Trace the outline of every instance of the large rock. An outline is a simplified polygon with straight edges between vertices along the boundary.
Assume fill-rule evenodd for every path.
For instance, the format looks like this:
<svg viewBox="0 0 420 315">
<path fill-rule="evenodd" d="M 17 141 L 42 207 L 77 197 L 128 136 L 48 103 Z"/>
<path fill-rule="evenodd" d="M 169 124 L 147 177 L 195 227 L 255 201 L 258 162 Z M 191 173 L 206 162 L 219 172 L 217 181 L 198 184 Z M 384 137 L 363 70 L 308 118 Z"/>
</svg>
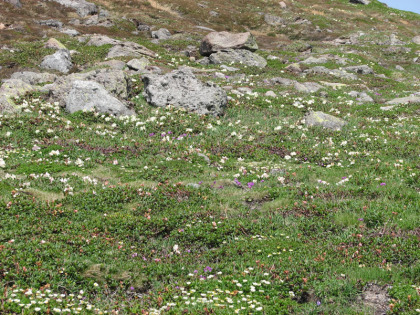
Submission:
<svg viewBox="0 0 420 315">
<path fill-rule="evenodd" d="M 416 44 L 420 45 L 420 35 L 413 37 L 412 42 Z"/>
<path fill-rule="evenodd" d="M 180 69 L 161 76 L 148 74 L 143 76 L 144 88 L 144 95 L 147 102 L 154 106 L 163 107 L 170 105 L 188 110 L 200 114 L 222 115 L 227 103 L 227 96 L 225 91 L 213 83 L 204 83 L 198 80 L 190 69 Z"/>
<path fill-rule="evenodd" d="M 64 101 L 72 87 L 74 81 L 93 81 L 98 83 L 104 87 L 112 95 L 121 99 L 126 99 L 129 97 L 131 90 L 131 82 L 128 76 L 124 71 L 111 69 L 100 69 L 84 73 L 74 73 L 67 76 L 59 77 L 53 84 L 49 84 L 42 87 L 42 91 L 48 93 L 53 101 L 58 101 L 62 105 L 64 105 Z"/>
<path fill-rule="evenodd" d="M 60 29 L 63 27 L 63 23 L 60 21 L 52 19 L 48 19 L 50 20 L 44 20 L 38 21 L 39 24 L 55 28 Z"/>
<path fill-rule="evenodd" d="M 349 95 L 355 98 L 356 98 L 357 101 L 361 103 L 373 103 L 374 101 L 372 97 L 370 96 L 365 92 L 362 92 L 352 91 L 348 93 L 350 94 Z"/>
<path fill-rule="evenodd" d="M 108 53 L 107 58 L 126 57 L 124 56 L 136 57 L 140 57 L 145 55 L 150 57 L 154 57 L 157 55 L 152 51 L 143 46 L 133 42 L 123 42 L 117 44 L 113 47 L 112 47 Z"/>
<path fill-rule="evenodd" d="M 165 40 L 170 39 L 172 35 L 169 30 L 165 29 L 166 28 L 162 28 L 157 31 L 152 31 L 151 34 L 152 38 L 155 38 L 161 40 Z"/>
<path fill-rule="evenodd" d="M 121 43 L 121 41 L 109 37 L 105 35 L 95 35 L 91 36 L 87 44 L 89 46 L 95 46 L 99 47 L 100 46 L 109 44 L 112 45 L 116 45 Z"/>
<path fill-rule="evenodd" d="M 414 94 L 407 97 L 400 98 L 396 98 L 387 102 L 385 103 L 389 105 L 410 104 L 415 103 L 420 103 L 420 95 L 419 95 Z"/>
<path fill-rule="evenodd" d="M 55 38 L 51 38 L 44 44 L 44 48 L 48 48 L 58 50 L 64 49 L 65 50 L 67 49 L 65 45 L 60 42 L 56 39 Z"/>
<path fill-rule="evenodd" d="M 72 83 L 71 89 L 65 100 L 65 108 L 71 113 L 82 110 L 90 110 L 94 108 L 101 113 L 107 113 L 116 116 L 125 115 L 123 116 L 135 115 L 134 111 L 130 109 L 116 98 L 108 93 L 108 91 L 101 85 L 93 81 L 81 81 L 77 80 Z"/>
<path fill-rule="evenodd" d="M 99 11 L 96 5 L 92 3 L 88 2 L 84 0 L 52 0 L 66 7 L 76 10 L 76 11 L 80 17 L 86 17 L 86 16 L 95 14 Z"/>
<path fill-rule="evenodd" d="M 230 49 L 226 50 L 220 51 L 219 52 L 211 54 L 208 61 L 212 64 L 226 64 L 237 63 L 249 66 L 253 66 L 263 68 L 267 65 L 267 61 L 262 57 L 248 50 L 240 49 L 237 50 Z"/>
<path fill-rule="evenodd" d="M 315 126 L 320 126 L 328 129 L 337 130 L 342 130 L 340 129 L 348 123 L 342 119 L 336 117 L 319 111 L 313 112 L 315 111 L 310 111 L 304 118 L 305 124 L 310 127 Z"/>
<path fill-rule="evenodd" d="M 37 85 L 41 84 L 54 82 L 57 78 L 57 75 L 49 73 L 39 73 L 27 71 L 22 71 L 24 72 L 16 72 L 11 75 L 11 79 L 18 79 L 30 85 Z"/>
<path fill-rule="evenodd" d="M 355 73 L 362 74 L 374 74 L 374 73 L 373 69 L 366 65 L 360 65 L 356 66 L 353 66 L 345 67 L 344 70 Z"/>
<path fill-rule="evenodd" d="M 297 91 L 305 93 L 313 93 L 323 88 L 323 86 L 317 83 L 313 82 L 306 82 L 302 83 L 298 82 L 294 82 L 294 87 Z"/>
<path fill-rule="evenodd" d="M 223 32 L 212 32 L 205 36 L 202 41 L 200 47 L 200 54 L 204 56 L 208 56 L 216 52 L 227 49 L 244 49 L 252 51 L 256 51 L 258 48 L 256 41 L 252 34 L 248 32 L 244 33 L 230 33 L 225 31 Z"/>
<path fill-rule="evenodd" d="M 17 79 L 9 79 L 5 80 L 0 88 L 0 113 L 7 112 L 12 112 L 16 111 L 16 106 L 14 100 L 17 97 L 22 96 L 29 92 L 35 91 L 36 89 L 27 83 L 21 80 Z"/>
<path fill-rule="evenodd" d="M 133 70 L 138 71 L 144 70 L 146 67 L 150 65 L 150 61 L 144 57 L 139 59 L 134 59 L 130 60 L 127 64 L 128 67 Z"/>
<path fill-rule="evenodd" d="M 56 70 L 63 73 L 68 73 L 73 66 L 70 53 L 68 50 L 63 49 L 58 51 L 52 55 L 49 55 L 44 58 L 40 66 L 45 69 L 54 70 Z"/>
<path fill-rule="evenodd" d="M 349 73 L 343 70 L 335 69 L 329 69 L 325 67 L 321 66 L 317 66 L 306 70 L 307 73 L 318 74 L 322 74 L 331 75 L 342 79 L 351 80 L 356 80 L 358 79 L 356 75 L 351 73 Z"/>
</svg>

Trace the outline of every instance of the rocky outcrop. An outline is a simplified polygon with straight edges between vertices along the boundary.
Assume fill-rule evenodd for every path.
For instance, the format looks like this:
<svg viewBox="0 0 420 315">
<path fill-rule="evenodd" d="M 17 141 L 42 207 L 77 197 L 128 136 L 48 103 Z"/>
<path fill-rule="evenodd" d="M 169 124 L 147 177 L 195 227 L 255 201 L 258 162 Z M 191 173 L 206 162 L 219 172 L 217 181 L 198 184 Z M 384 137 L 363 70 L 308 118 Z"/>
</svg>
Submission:
<svg viewBox="0 0 420 315">
<path fill-rule="evenodd" d="M 420 103 L 420 95 L 418 94 L 412 94 L 412 95 L 405 97 L 400 98 L 396 98 L 387 102 L 386 103 L 386 104 L 391 105 L 410 104 L 413 103 Z"/>
<path fill-rule="evenodd" d="M 258 48 L 256 41 L 252 34 L 248 32 L 244 33 L 232 33 L 223 31 L 225 32 L 212 32 L 205 36 L 202 41 L 200 47 L 200 54 L 204 56 L 208 56 L 219 51 L 229 49 L 243 49 L 252 51 L 256 51 Z"/>
<path fill-rule="evenodd" d="M 361 103 L 372 103 L 374 102 L 373 98 L 369 96 L 366 92 L 362 92 L 352 91 L 348 93 L 350 96 L 356 98 L 357 101 Z"/>
<path fill-rule="evenodd" d="M 127 74 L 120 70 L 108 69 L 100 69 L 84 73 L 76 73 L 58 78 L 53 84 L 49 84 L 42 87 L 42 91 L 48 93 L 53 101 L 58 101 L 62 105 L 64 105 L 64 101 L 72 87 L 74 81 L 93 81 L 101 85 L 112 95 L 121 99 L 126 99 L 129 97 L 131 90 L 131 85 L 130 80 Z"/>
<path fill-rule="evenodd" d="M 139 58 L 141 59 L 134 59 L 130 60 L 127 64 L 128 67 L 133 70 L 138 71 L 144 70 L 146 67 L 150 65 L 150 61 L 148 59 L 144 58 Z"/>
<path fill-rule="evenodd" d="M 126 57 L 124 56 L 136 57 L 140 57 L 145 55 L 150 57 L 154 57 L 157 55 L 152 51 L 143 46 L 133 42 L 121 42 L 112 47 L 108 53 L 107 58 Z"/>
<path fill-rule="evenodd" d="M 16 72 L 11 75 L 11 79 L 17 79 L 22 81 L 30 85 L 37 85 L 46 83 L 50 83 L 54 82 L 57 78 L 57 75 L 49 73 L 39 73 L 27 71 L 22 71 L 24 72 Z"/>
<path fill-rule="evenodd" d="M 4 80 L 2 85 L 0 88 L 0 113 L 5 112 L 13 112 L 16 110 L 15 103 L 15 98 L 21 96 L 25 95 L 27 92 L 31 92 L 37 90 L 27 83 L 19 79 L 7 79 L 9 80 Z"/>
<path fill-rule="evenodd" d="M 353 66 L 345 67 L 344 70 L 347 71 L 360 74 L 374 74 L 374 73 L 373 69 L 366 65 L 359 65 L 357 66 Z"/>
<path fill-rule="evenodd" d="M 144 96 L 149 104 L 159 107 L 165 107 L 169 105 L 181 108 L 200 114 L 222 115 L 227 103 L 227 96 L 225 91 L 213 83 L 204 83 L 198 80 L 192 72 L 188 69 L 180 69 L 161 76 L 149 74 L 143 76 L 144 88 Z"/>
<path fill-rule="evenodd" d="M 248 50 L 240 49 L 237 50 L 229 49 L 227 50 L 223 50 L 216 53 L 211 54 L 209 58 L 210 64 L 226 64 L 237 63 L 249 66 L 253 66 L 263 68 L 267 65 L 267 61 L 262 57 Z"/>
<path fill-rule="evenodd" d="M 335 69 L 329 69 L 325 67 L 321 66 L 316 66 L 305 71 L 306 73 L 315 74 L 331 75 L 342 79 L 351 80 L 356 80 L 358 79 L 356 75 L 354 74 L 349 73 L 343 70 Z"/>
<path fill-rule="evenodd" d="M 169 31 L 170 30 L 164 29 L 166 28 L 162 28 L 156 31 L 152 31 L 151 33 L 151 37 L 157 39 L 161 40 L 165 40 L 170 39 L 172 35 Z"/>
<path fill-rule="evenodd" d="M 93 108 L 100 113 L 107 113 L 116 116 L 125 115 L 123 116 L 135 115 L 134 111 L 130 109 L 107 91 L 102 85 L 92 81 L 82 81 L 77 80 L 73 81 L 69 92 L 65 99 L 65 109 L 71 113 L 82 110 L 92 110 Z"/>
<path fill-rule="evenodd" d="M 304 120 L 305 124 L 310 127 L 316 126 L 320 126 L 328 129 L 335 130 L 342 130 L 340 129 L 348 123 L 342 119 L 336 117 L 319 111 L 313 112 L 315 111 L 310 111 L 306 116 L 305 114 Z"/>
<path fill-rule="evenodd" d="M 69 51 L 65 49 L 60 49 L 62 50 L 59 50 L 55 53 L 51 55 L 46 56 L 43 60 L 40 66 L 45 69 L 54 70 L 64 73 L 68 73 L 73 66 L 72 62 L 71 61 L 71 56 Z"/>
<path fill-rule="evenodd" d="M 73 9 L 77 12 L 80 17 L 86 17 L 86 16 L 95 14 L 99 11 L 96 5 L 92 3 L 88 2 L 84 0 L 52 0 L 66 7 Z"/>
</svg>

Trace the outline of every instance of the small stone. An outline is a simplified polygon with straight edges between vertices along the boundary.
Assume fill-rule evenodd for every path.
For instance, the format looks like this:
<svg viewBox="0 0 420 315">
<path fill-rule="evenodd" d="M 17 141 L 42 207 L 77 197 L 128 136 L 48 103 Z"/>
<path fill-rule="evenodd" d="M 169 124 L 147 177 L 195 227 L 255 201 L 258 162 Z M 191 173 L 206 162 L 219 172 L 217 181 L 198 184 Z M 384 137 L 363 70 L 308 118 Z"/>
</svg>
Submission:
<svg viewBox="0 0 420 315">
<path fill-rule="evenodd" d="M 270 97 L 277 97 L 277 94 L 274 92 L 270 90 L 271 91 L 267 91 L 265 94 L 265 96 Z"/>
</svg>

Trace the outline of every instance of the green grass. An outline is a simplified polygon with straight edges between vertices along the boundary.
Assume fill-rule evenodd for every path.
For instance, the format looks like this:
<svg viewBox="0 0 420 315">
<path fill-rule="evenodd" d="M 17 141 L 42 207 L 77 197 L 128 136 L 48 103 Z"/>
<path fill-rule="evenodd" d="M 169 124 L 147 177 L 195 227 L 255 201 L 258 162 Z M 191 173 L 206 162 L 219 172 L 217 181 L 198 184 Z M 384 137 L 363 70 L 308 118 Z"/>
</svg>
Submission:
<svg viewBox="0 0 420 315">
<path fill-rule="evenodd" d="M 406 44 L 412 51 L 406 54 L 386 53 L 383 47 L 370 42 L 372 36 L 379 40 L 380 34 L 367 34 L 360 45 L 343 48 L 311 41 L 315 54 L 332 54 L 349 59 L 348 65 L 366 64 L 387 78 L 358 75 L 359 80 L 342 82 L 339 78 L 321 75 L 300 76 L 283 71 L 287 65 L 308 57 L 298 51 L 308 43 L 296 40 L 281 49 L 257 52 L 263 56 L 276 54 L 281 59 L 269 61 L 265 70 L 237 65 L 244 78 L 226 82 L 218 80 L 218 84 L 250 88 L 257 94 L 238 97 L 232 93 L 225 114 L 220 117 L 200 116 L 172 108 L 160 109 L 149 106 L 141 95 L 143 88 L 139 76 L 134 76 L 132 100 L 137 117 L 117 118 L 91 112 L 66 113 L 62 108 L 47 103 L 39 93 L 26 96 L 17 102 L 25 105 L 25 112 L 0 116 L 0 165 L 5 164 L 0 171 L 0 314 L 81 313 L 157 314 L 291 314 L 365 314 L 373 312 L 361 297 L 369 286 L 376 284 L 391 298 L 384 305 L 390 314 L 415 314 L 420 307 L 419 294 L 419 143 L 419 104 L 400 105 L 387 112 L 380 109 L 390 99 L 407 95 L 418 90 L 415 79 L 420 66 L 411 62 L 418 46 Z M 128 38 L 160 53 L 152 63 L 168 70 L 184 65 L 221 71 L 218 66 L 199 66 L 178 53 L 189 45 L 197 45 L 195 34 L 191 39 L 169 40 L 160 45 L 133 36 Z M 44 55 L 51 53 L 39 43 L 16 43 L 17 53 L 0 52 L 1 64 L 15 63 L 22 67 L 36 67 Z M 68 48 L 78 50 L 73 60 L 78 67 L 93 67 L 106 56 L 110 46 L 90 47 L 73 39 L 58 37 Z M 269 86 L 264 79 L 282 77 L 300 81 L 346 83 L 340 90 L 328 87 L 315 94 L 297 93 L 292 86 Z M 301 120 L 308 110 L 322 111 L 346 120 L 348 124 L 339 132 L 305 125 Z M 374 98 L 374 103 L 360 104 L 347 94 L 352 90 L 365 91 Z M 395 12 L 373 1 L 366 12 Z M 315 20 L 314 24 L 333 28 L 336 22 Z M 394 68 L 397 63 L 407 70 L 397 78 Z M 352 9 L 347 0 L 328 2 Z M 252 29 L 260 19 L 259 15 L 246 23 Z M 197 75 L 204 81 L 214 80 L 210 73 Z M 333 69 L 343 66 L 328 61 L 324 66 Z M 277 98 L 264 97 L 268 90 L 275 91 Z M 408 20 L 414 20 L 409 13 L 398 13 Z M 130 32 L 131 23 L 120 26 Z M 254 13 L 263 10 L 259 8 L 246 9 Z M 362 24 L 374 23 L 360 17 Z M 183 13 L 191 14 L 189 6 Z"/>
</svg>

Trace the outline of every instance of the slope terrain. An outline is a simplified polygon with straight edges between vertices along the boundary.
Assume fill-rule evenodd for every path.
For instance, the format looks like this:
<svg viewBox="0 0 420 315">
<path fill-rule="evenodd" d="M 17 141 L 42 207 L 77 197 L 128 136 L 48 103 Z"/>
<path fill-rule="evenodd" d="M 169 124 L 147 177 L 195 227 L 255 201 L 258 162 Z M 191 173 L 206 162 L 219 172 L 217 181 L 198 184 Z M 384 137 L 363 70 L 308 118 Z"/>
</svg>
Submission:
<svg viewBox="0 0 420 315">
<path fill-rule="evenodd" d="M 232 0 L 228 1 L 152 0 L 56 0 L 52 1 L 8 0 L 0 2 L 0 242 L 0 314 L 416 314 L 420 311 L 419 220 L 420 15 L 392 9 L 378 1 L 318 0 Z M 218 48 L 209 32 L 224 32 L 225 39 L 232 46 Z"/>
</svg>

